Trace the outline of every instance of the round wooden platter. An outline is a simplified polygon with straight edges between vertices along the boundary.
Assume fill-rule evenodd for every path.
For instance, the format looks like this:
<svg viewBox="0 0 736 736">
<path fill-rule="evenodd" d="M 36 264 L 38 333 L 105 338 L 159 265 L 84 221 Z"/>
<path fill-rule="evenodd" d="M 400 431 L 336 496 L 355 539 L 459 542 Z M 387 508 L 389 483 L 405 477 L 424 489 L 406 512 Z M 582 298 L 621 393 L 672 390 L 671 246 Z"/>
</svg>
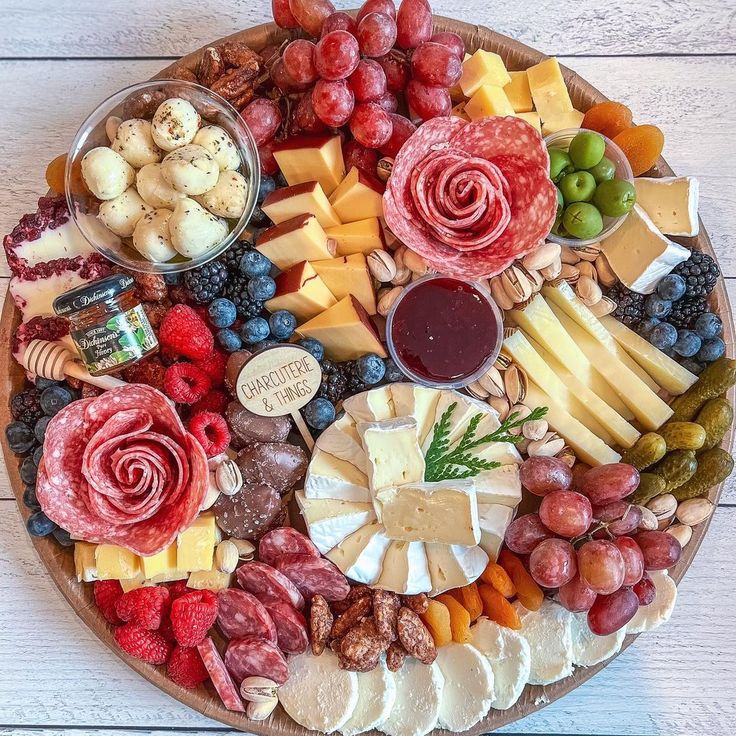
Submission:
<svg viewBox="0 0 736 736">
<path fill-rule="evenodd" d="M 77 583 L 71 549 L 63 549 L 51 538 L 31 539 L 52 580 L 77 614 L 108 648 L 145 678 L 169 695 L 206 716 L 237 729 L 267 736 L 302 736 L 309 732 L 291 720 L 279 706 L 268 720 L 260 722 L 249 721 L 243 714 L 226 711 L 210 683 L 194 691 L 180 688 L 167 678 L 164 667 L 153 667 L 126 655 L 115 644 L 111 628 L 99 614 L 94 604 L 91 585 Z M 576 669 L 573 675 L 550 686 L 528 686 L 514 707 L 506 711 L 491 710 L 487 717 L 466 733 L 473 736 L 489 732 L 519 719 L 558 699 L 585 682 L 612 660 L 593 667 Z M 463 37 L 469 53 L 481 48 L 499 53 L 510 70 L 522 70 L 546 58 L 543 54 L 514 40 L 483 27 L 435 16 L 435 31 L 454 31 Z M 23 387 L 24 373 L 12 356 L 12 339 L 20 318 L 11 298 L 6 298 L 0 326 L 0 377 L 3 399 L 0 405 L 0 420 L 5 427 L 11 420 L 9 406 L 11 397 Z M 585 110 L 606 97 L 568 68 L 563 70 L 575 109 Z M 234 34 L 227 38 L 240 40 L 259 50 L 268 44 L 280 43 L 288 36 L 272 23 L 259 26 Z M 720 279 L 712 297 L 712 308 L 722 317 L 728 354 L 733 355 L 734 325 L 724 281 Z M 9 449 L 3 431 L 2 446 L 9 477 L 23 520 L 30 514 L 22 502 L 23 486 L 19 474 L 19 460 Z M 697 527 L 679 563 L 671 572 L 677 582 L 683 577 L 698 550 L 709 524 L 705 522 Z M 676 239 L 686 245 L 714 255 L 709 238 L 702 225 L 697 238 Z M 201 48 L 163 70 L 156 78 L 166 78 L 174 66 L 184 65 L 193 70 L 203 52 Z M 665 176 L 674 174 L 664 160 L 660 160 L 653 175 Z M 710 490 L 709 497 L 716 504 L 724 484 Z M 733 446 L 734 431 L 733 427 L 723 446 L 729 449 Z M 628 636 L 623 648 L 628 647 L 636 637 Z M 733 403 L 736 391 L 732 388 L 728 396 Z"/>
</svg>

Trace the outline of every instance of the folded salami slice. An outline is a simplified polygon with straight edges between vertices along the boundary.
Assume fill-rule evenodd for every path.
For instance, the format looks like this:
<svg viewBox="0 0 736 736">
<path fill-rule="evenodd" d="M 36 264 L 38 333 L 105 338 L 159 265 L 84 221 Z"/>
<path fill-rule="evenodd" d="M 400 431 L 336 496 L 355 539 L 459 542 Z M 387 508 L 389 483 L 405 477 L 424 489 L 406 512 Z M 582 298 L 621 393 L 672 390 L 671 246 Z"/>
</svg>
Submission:
<svg viewBox="0 0 736 736">
<path fill-rule="evenodd" d="M 91 542 L 117 544 L 142 555 L 156 554 L 174 542 L 178 534 L 189 526 L 198 514 L 208 486 L 207 458 L 201 446 L 184 427 L 171 402 L 160 391 L 144 385 L 131 384 L 110 390 L 96 398 L 73 402 L 49 421 L 44 444 L 44 454 L 37 481 L 37 495 L 45 514 L 75 537 Z"/>
<path fill-rule="evenodd" d="M 275 644 L 277 643 L 277 628 L 268 611 L 260 601 L 248 592 L 234 588 L 220 590 L 218 597 L 218 613 L 217 622 L 224 636 L 229 639 L 237 639 L 251 637 L 258 637 Z"/>
<path fill-rule="evenodd" d="M 306 554 L 316 557 L 320 557 L 320 552 L 310 539 L 291 527 L 280 527 L 270 531 L 260 539 L 258 549 L 258 557 L 263 563 L 274 566 L 279 557 L 291 553 Z"/>
<path fill-rule="evenodd" d="M 283 600 L 300 610 L 304 608 L 305 601 L 302 595 L 292 581 L 280 572 L 269 565 L 256 561 L 251 561 L 240 566 L 236 573 L 238 584 L 244 589 L 251 593 L 262 602 L 268 600 Z"/>
<path fill-rule="evenodd" d="M 384 197 L 384 216 L 389 227 L 399 240 L 421 256 L 440 272 L 467 279 L 491 276 L 501 272 L 516 259 L 532 251 L 542 243 L 553 225 L 557 208 L 556 190 L 548 175 L 548 154 L 541 136 L 526 122 L 514 117 L 493 117 L 468 124 L 458 118 L 437 118 L 424 123 L 404 144 L 397 155 Z"/>
<path fill-rule="evenodd" d="M 283 684 L 288 678 L 288 666 L 283 654 L 274 644 L 258 638 L 249 638 L 232 640 L 227 647 L 224 660 L 226 666 L 236 683 L 241 683 L 246 678 L 252 676 L 259 676 L 268 678 L 279 684 Z"/>
<path fill-rule="evenodd" d="M 323 558 L 316 558 L 310 555 L 292 554 L 281 555 L 276 564 L 277 570 L 289 579 L 299 590 L 305 599 L 311 600 L 313 596 L 319 594 L 329 601 L 336 601 L 343 600 L 351 590 L 346 577 L 332 562 Z"/>
<path fill-rule="evenodd" d="M 302 613 L 286 602 L 278 600 L 264 601 L 264 605 L 276 627 L 279 649 L 288 654 L 298 654 L 304 652 L 309 644 L 306 625 L 306 619 Z"/>
</svg>

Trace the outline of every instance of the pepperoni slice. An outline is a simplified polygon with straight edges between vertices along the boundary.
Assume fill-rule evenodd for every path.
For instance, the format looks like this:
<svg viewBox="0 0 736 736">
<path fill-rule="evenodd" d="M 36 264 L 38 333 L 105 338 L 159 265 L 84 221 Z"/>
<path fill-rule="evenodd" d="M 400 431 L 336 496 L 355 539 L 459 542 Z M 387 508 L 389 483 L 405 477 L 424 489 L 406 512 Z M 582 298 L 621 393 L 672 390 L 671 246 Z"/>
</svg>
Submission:
<svg viewBox="0 0 736 736">
<path fill-rule="evenodd" d="M 244 564 L 237 571 L 237 581 L 242 588 L 251 593 L 261 601 L 272 600 L 282 600 L 301 610 L 304 606 L 304 598 L 292 581 L 274 568 L 261 562 L 252 561 Z"/>
<path fill-rule="evenodd" d="M 292 527 L 280 527 L 269 532 L 260 539 L 258 549 L 258 556 L 263 563 L 274 566 L 279 557 L 285 554 L 293 553 L 310 555 L 314 557 L 320 557 L 320 553 L 316 546 L 305 536 Z"/>
</svg>

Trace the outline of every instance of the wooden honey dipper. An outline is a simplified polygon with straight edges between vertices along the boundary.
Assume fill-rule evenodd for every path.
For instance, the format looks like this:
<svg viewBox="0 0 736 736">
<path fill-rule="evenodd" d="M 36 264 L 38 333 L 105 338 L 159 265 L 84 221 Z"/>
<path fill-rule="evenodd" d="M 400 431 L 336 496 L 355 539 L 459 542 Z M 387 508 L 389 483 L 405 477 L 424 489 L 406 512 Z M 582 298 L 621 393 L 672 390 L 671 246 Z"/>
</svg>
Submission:
<svg viewBox="0 0 736 736">
<path fill-rule="evenodd" d="M 94 385 L 106 390 L 115 388 L 127 384 L 123 381 L 110 376 L 93 376 L 67 347 L 57 342 L 34 339 L 28 345 L 22 357 L 22 364 L 27 370 L 36 375 L 50 380 L 63 381 L 67 376 L 76 378 L 86 383 Z"/>
</svg>

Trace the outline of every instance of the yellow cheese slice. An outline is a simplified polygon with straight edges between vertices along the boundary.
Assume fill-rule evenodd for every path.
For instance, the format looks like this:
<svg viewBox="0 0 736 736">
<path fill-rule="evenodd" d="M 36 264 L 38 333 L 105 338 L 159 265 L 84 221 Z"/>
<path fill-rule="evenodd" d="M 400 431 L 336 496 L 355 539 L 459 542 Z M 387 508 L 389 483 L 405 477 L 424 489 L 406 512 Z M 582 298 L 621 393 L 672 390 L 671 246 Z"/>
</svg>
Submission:
<svg viewBox="0 0 736 736">
<path fill-rule="evenodd" d="M 329 199 L 330 203 L 341 222 L 345 223 L 358 221 L 370 218 L 383 217 L 383 198 L 384 186 L 379 180 L 367 175 L 356 167 L 352 167 L 341 183 L 332 193 Z"/>
<path fill-rule="evenodd" d="M 324 229 L 338 225 L 342 222 L 333 208 L 319 183 L 312 181 L 276 190 L 266 197 L 261 206 L 266 215 L 277 225 L 298 216 L 307 213 L 315 216 Z M 304 255 L 299 259 L 304 261 Z"/>
<path fill-rule="evenodd" d="M 377 217 L 372 217 L 329 228 L 326 232 L 327 237 L 335 241 L 337 255 L 342 256 L 360 253 L 367 255 L 374 250 L 385 247 L 384 234 L 380 221 Z"/>
<path fill-rule="evenodd" d="M 519 113 L 530 113 L 534 110 L 528 76 L 526 70 L 521 71 L 509 71 L 510 81 L 503 89 L 513 108 L 514 112 Z"/>
<path fill-rule="evenodd" d="M 325 231 L 315 216 L 304 213 L 289 219 L 262 232 L 257 239 L 256 249 L 268 258 L 278 268 L 283 271 L 301 262 L 330 258 L 335 255 L 335 245 L 329 241 Z"/>
<path fill-rule="evenodd" d="M 463 62 L 463 70 L 459 85 L 465 96 L 470 97 L 484 85 L 494 85 L 502 88 L 511 82 L 511 78 L 501 57 L 495 53 L 479 49 L 468 59 Z"/>
<path fill-rule="evenodd" d="M 288 138 L 272 147 L 273 154 L 289 186 L 316 180 L 328 196 L 335 190 L 345 175 L 345 168 L 342 151 L 341 136 L 298 136 Z"/>
<path fill-rule="evenodd" d="M 365 255 L 361 253 L 354 254 L 326 260 L 315 261 L 311 264 L 315 272 L 333 295 L 338 300 L 352 294 L 361 304 L 369 315 L 376 314 L 376 300 L 372 277 L 368 269 Z"/>
</svg>

